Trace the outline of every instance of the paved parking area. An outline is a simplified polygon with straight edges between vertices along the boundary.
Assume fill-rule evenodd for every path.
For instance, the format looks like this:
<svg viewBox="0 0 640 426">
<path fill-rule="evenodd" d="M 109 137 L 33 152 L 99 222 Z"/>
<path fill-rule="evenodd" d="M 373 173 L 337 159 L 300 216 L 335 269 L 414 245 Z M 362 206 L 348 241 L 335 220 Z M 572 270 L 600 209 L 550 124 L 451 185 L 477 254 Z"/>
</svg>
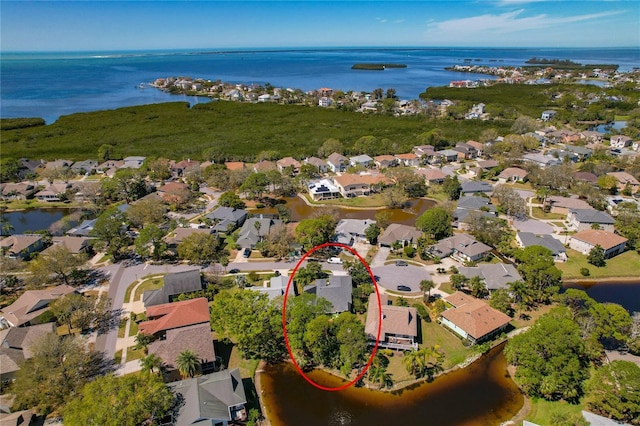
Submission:
<svg viewBox="0 0 640 426">
<path fill-rule="evenodd" d="M 378 284 L 386 289 L 397 291 L 397 285 L 405 285 L 411 288 L 411 292 L 420 292 L 419 284 L 421 280 L 430 280 L 431 278 L 430 273 L 423 267 L 409 264 L 408 266 L 396 266 L 393 264 L 382 266 L 371 268 L 373 273 L 376 277 Z"/>
</svg>

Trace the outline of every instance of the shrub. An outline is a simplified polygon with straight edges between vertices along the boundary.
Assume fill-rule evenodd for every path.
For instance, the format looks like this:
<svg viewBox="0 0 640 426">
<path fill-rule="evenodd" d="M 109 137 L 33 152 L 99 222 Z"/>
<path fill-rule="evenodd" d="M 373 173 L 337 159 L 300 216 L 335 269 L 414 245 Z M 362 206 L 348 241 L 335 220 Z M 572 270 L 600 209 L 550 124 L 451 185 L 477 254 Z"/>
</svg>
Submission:
<svg viewBox="0 0 640 426">
<path fill-rule="evenodd" d="M 581 275 L 586 277 L 589 276 L 590 276 L 590 272 L 588 268 L 581 268 L 580 271 Z"/>
<path fill-rule="evenodd" d="M 257 281 L 259 279 L 259 275 L 254 271 L 250 271 L 248 275 L 248 279 L 253 282 Z"/>
<path fill-rule="evenodd" d="M 404 252 L 407 257 L 412 258 L 415 256 L 416 249 L 412 246 L 407 246 L 404 248 Z"/>
</svg>

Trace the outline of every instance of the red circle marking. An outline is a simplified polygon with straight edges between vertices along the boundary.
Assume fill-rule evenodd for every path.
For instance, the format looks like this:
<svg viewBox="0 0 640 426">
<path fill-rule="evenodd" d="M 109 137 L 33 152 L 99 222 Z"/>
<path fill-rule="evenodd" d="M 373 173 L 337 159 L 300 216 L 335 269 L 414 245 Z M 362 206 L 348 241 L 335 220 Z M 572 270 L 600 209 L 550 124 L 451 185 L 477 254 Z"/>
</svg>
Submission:
<svg viewBox="0 0 640 426">
<path fill-rule="evenodd" d="M 381 304 L 380 295 L 377 283 L 368 263 L 351 247 L 340 243 L 324 243 L 313 248 L 305 254 L 302 257 L 297 263 L 293 270 L 288 282 L 284 296 L 282 319 L 285 343 L 289 356 L 293 363 L 296 369 L 306 381 L 317 388 L 327 391 L 338 391 L 343 390 L 355 384 L 364 376 L 371 365 L 374 358 L 377 352 L 381 333 L 381 327 L 382 323 L 381 316 Z M 288 338 L 286 318 L 286 310 L 287 302 L 290 286 L 292 285 L 293 279 L 299 267 L 307 257 L 318 249 L 331 246 L 345 249 L 354 254 L 359 261 L 364 265 L 372 280 L 377 298 L 379 319 L 378 317 L 378 327 L 376 339 L 373 351 L 365 367 L 354 380 L 338 387 L 326 387 L 315 382 L 304 373 L 297 363 L 293 355 Z"/>
</svg>

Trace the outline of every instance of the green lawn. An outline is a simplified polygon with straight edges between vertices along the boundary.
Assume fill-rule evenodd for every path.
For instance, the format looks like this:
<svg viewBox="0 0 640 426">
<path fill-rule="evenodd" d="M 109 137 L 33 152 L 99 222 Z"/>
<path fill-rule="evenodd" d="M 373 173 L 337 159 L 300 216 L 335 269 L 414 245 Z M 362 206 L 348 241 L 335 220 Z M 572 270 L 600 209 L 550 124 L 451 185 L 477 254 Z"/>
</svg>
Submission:
<svg viewBox="0 0 640 426">
<path fill-rule="evenodd" d="M 119 325 L 117 338 L 123 338 L 125 337 L 126 321 L 121 321 Z"/>
<path fill-rule="evenodd" d="M 143 289 L 142 291 L 147 290 L 161 288 L 162 284 L 156 287 L 150 287 L 152 282 L 157 281 L 153 277 L 157 278 L 163 275 L 157 275 L 142 277 L 141 280 L 144 281 L 140 286 L 138 290 L 146 286 L 150 286 Z M 129 303 L 131 294 L 134 288 L 140 281 L 135 281 L 128 287 L 125 293 L 124 300 L 125 303 Z M 142 293 L 137 291 L 134 295 L 135 301 Z M 163 283 L 163 279 L 160 279 L 161 283 Z"/>
<path fill-rule="evenodd" d="M 137 322 L 133 321 L 131 321 L 130 329 L 129 332 L 129 336 L 134 336 L 138 334 L 138 331 L 139 327 Z"/>
<path fill-rule="evenodd" d="M 563 272 L 563 279 L 579 279 L 602 278 L 633 277 L 640 277 L 640 255 L 635 251 L 628 251 L 611 259 L 608 259 L 605 267 L 598 268 L 592 265 L 587 262 L 587 256 L 573 250 L 567 250 L 568 261 L 564 263 L 559 263 L 555 265 Z M 580 272 L 581 267 L 589 269 L 590 273 L 589 277 L 584 277 Z"/>
<path fill-rule="evenodd" d="M 450 282 L 440 283 L 439 289 L 449 294 L 452 294 L 456 292 L 457 290 L 453 288 Z"/>
<path fill-rule="evenodd" d="M 421 347 L 439 345 L 441 350 L 445 355 L 445 360 L 443 366 L 446 369 L 450 368 L 465 360 L 473 351 L 472 349 L 464 346 L 460 338 L 459 338 L 439 324 L 432 322 L 426 322 L 421 319 L 422 339 Z"/>
<path fill-rule="evenodd" d="M 145 281 L 135 290 L 134 297 L 134 301 L 138 301 L 145 291 L 149 290 L 153 290 L 161 288 L 164 284 L 164 278 L 153 278 Z"/>
<path fill-rule="evenodd" d="M 525 420 L 541 425 L 553 425 L 551 419 L 553 415 L 561 414 L 579 416 L 581 417 L 581 410 L 585 407 L 581 404 L 575 404 L 577 405 L 570 404 L 564 401 L 547 401 L 543 399 L 532 399 L 531 402 L 532 405 L 531 410 Z"/>
<path fill-rule="evenodd" d="M 135 360 L 140 359 L 146 356 L 142 348 L 137 350 L 132 347 L 128 347 L 127 350 L 127 362 Z"/>
<path fill-rule="evenodd" d="M 114 362 L 117 366 L 118 365 L 121 363 L 122 355 L 122 349 L 118 349 L 114 354 Z"/>
<path fill-rule="evenodd" d="M 545 212 L 544 211 L 541 207 L 532 207 L 532 209 L 533 217 L 538 219 L 555 220 L 561 220 L 566 218 L 566 214 L 553 213 L 549 213 Z"/>
</svg>

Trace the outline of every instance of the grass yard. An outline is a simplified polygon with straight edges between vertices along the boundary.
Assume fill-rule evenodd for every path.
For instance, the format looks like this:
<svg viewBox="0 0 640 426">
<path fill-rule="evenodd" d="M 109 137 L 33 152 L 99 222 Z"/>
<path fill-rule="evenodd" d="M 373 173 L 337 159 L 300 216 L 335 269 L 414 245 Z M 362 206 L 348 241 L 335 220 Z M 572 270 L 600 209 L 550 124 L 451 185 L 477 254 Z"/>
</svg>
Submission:
<svg viewBox="0 0 640 426">
<path fill-rule="evenodd" d="M 440 284 L 439 289 L 449 294 L 452 294 L 456 292 L 457 290 L 453 288 L 451 282 L 445 282 Z"/>
<path fill-rule="evenodd" d="M 473 349 L 464 346 L 460 338 L 459 338 L 439 324 L 432 322 L 426 322 L 421 319 L 421 346 L 430 346 L 439 345 L 441 351 L 445 354 L 445 358 L 443 366 L 446 370 L 464 361 L 469 355 L 473 353 Z"/>
<path fill-rule="evenodd" d="M 118 349 L 114 354 L 114 361 L 115 365 L 117 365 L 121 364 L 122 356 L 122 349 Z"/>
<path fill-rule="evenodd" d="M 137 322 L 133 321 L 131 321 L 130 329 L 129 332 L 129 336 L 134 336 L 138 334 L 139 327 Z"/>
<path fill-rule="evenodd" d="M 142 358 L 146 356 L 142 348 L 137 350 L 132 347 L 128 347 L 127 350 L 127 362 L 137 360 Z"/>
<path fill-rule="evenodd" d="M 550 220 L 561 220 L 566 218 L 566 214 L 552 213 L 548 213 L 544 211 L 541 207 L 532 207 L 532 210 L 533 218 L 539 219 Z"/>
<path fill-rule="evenodd" d="M 533 325 L 537 319 L 548 312 L 556 306 L 554 305 L 541 305 L 534 310 L 516 311 L 514 318 L 511 322 L 515 328 L 520 328 Z M 522 313 L 523 317 L 520 317 Z"/>
<path fill-rule="evenodd" d="M 555 265 L 562 271 L 564 280 L 571 279 L 587 279 L 608 278 L 631 277 L 640 277 L 640 255 L 635 251 L 627 251 L 611 259 L 608 259 L 605 267 L 597 267 L 588 263 L 586 256 L 574 250 L 567 250 L 568 261 L 564 263 L 559 263 Z M 586 268 L 591 272 L 587 278 L 580 273 L 580 268 Z"/>
<path fill-rule="evenodd" d="M 563 414 L 573 416 L 580 416 L 582 419 L 581 411 L 584 407 L 583 404 L 575 404 L 577 405 L 570 404 L 565 401 L 547 401 L 543 399 L 531 399 L 531 410 L 525 420 L 541 425 L 552 425 L 552 416 L 559 414 Z"/>
<path fill-rule="evenodd" d="M 128 321 L 124 320 L 125 321 L 121 320 L 119 324 L 117 337 L 119 338 L 123 338 L 125 337 L 126 323 Z"/>
</svg>

